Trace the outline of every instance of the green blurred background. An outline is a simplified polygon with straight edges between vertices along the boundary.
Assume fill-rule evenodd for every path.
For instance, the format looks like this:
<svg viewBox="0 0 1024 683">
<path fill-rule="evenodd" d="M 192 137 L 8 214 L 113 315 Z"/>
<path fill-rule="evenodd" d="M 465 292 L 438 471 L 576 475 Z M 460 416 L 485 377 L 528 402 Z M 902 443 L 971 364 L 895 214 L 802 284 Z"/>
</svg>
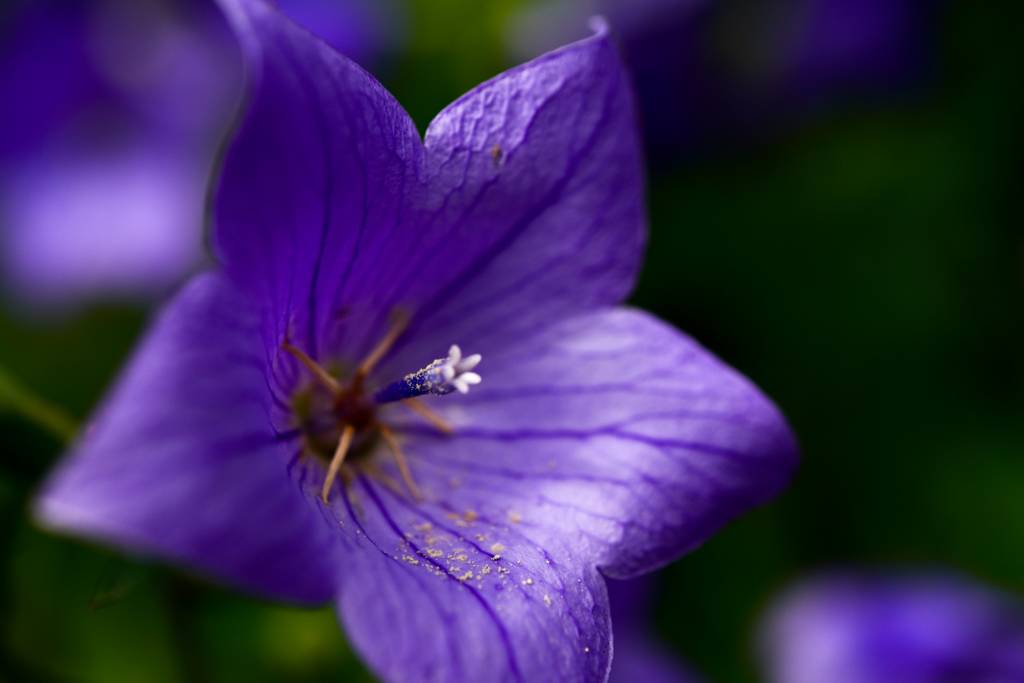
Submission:
<svg viewBox="0 0 1024 683">
<path fill-rule="evenodd" d="M 845 113 L 783 137 L 751 154 L 664 169 L 650 178 L 651 250 L 634 302 L 678 325 L 758 383 L 786 411 L 803 445 L 806 461 L 795 483 L 777 502 L 738 521 L 697 551 L 662 572 L 655 623 L 664 640 L 714 682 L 758 681 L 749 641 L 757 616 L 774 591 L 810 569 L 855 563 L 951 565 L 1009 590 L 1024 592 L 1024 206 L 1021 195 L 1024 107 L 1024 8 L 1012 0 L 961 0 L 951 3 L 941 26 L 941 66 L 935 86 L 912 102 Z M 27 502 L 38 480 L 61 451 L 60 439 L 11 412 L 0 411 L 0 681 L 162 682 L 372 681 L 349 651 L 329 610 L 301 611 L 258 603 L 161 569 L 128 563 L 99 549 L 42 534 L 26 521 Z M 422 129 L 441 108 L 467 89 L 507 68 L 500 36 L 516 0 L 410 0 L 407 50 L 382 68 L 381 77 Z M 95 403 L 148 318 L 147 310 L 93 307 L 61 322 L 42 322 L 0 311 L 0 365 L 22 385 L 81 420 Z"/>
</svg>

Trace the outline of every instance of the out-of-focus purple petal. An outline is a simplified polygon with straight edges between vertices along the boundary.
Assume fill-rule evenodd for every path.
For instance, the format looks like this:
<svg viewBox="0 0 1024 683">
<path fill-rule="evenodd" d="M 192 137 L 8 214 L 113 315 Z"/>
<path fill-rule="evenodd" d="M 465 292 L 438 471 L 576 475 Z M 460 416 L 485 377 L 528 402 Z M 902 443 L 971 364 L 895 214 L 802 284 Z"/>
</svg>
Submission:
<svg viewBox="0 0 1024 683">
<path fill-rule="evenodd" d="M 278 0 L 276 5 L 285 14 L 332 46 L 338 51 L 365 67 L 401 39 L 404 28 L 400 8 L 389 0 Z"/>
<path fill-rule="evenodd" d="M 0 237 L 2 262 L 9 285 L 21 300 L 59 304 L 72 292 L 121 297 L 150 297 L 161 293 L 201 260 L 201 215 L 207 170 L 201 160 L 173 149 L 156 151 L 131 146 L 116 153 L 110 149 L 97 154 L 86 152 L 74 159 L 70 150 L 25 163 L 0 185 L 0 202 L 7 225 Z M 118 201 L 115 212 L 110 202 L 116 197 Z"/>
<path fill-rule="evenodd" d="M 32 151 L 47 138 L 54 128 L 60 126 L 84 106 L 108 94 L 109 90 L 90 66 L 85 37 L 81 29 L 85 13 L 84 5 L 68 3 L 45 5 L 41 3 L 25 4 L 21 7 L 15 7 L 0 16 L 0 90 L 6 105 L 0 108 L 0 158 L 7 159 Z"/>
<path fill-rule="evenodd" d="M 410 355 L 399 348 L 381 373 L 391 379 L 405 374 L 435 340 L 447 348 L 454 327 L 482 353 L 509 336 L 525 334 L 562 315 L 620 301 L 633 285 L 643 241 L 642 181 L 630 90 L 617 54 L 604 33 L 495 78 L 448 107 L 430 127 L 424 146 L 407 114 L 369 75 L 325 46 L 304 39 L 298 28 L 280 20 L 269 7 L 240 2 L 236 16 L 253 65 L 255 91 L 252 109 L 227 159 L 218 197 L 215 246 L 230 275 L 271 305 L 268 344 L 275 346 L 288 334 L 316 356 L 323 348 L 348 358 L 360 358 L 382 337 L 393 309 L 402 308 L 413 316 L 407 338 L 416 338 L 418 349 Z"/>
<path fill-rule="evenodd" d="M 773 683 L 946 683 L 1016 683 L 1024 680 L 1024 611 L 1019 599 L 1006 597 L 962 577 L 932 572 L 915 575 L 889 576 L 848 572 L 824 575 L 799 584 L 785 592 L 770 609 L 762 623 L 760 645 L 768 682 Z"/>
<path fill-rule="evenodd" d="M 285 470 L 290 453 L 270 426 L 263 352 L 255 320 L 244 303 L 219 275 L 205 275 L 194 281 L 162 314 L 93 424 L 89 425 L 71 454 L 49 479 L 36 503 L 36 519 L 51 529 L 77 534 L 166 559 L 254 592 L 289 601 L 312 603 L 330 599 L 335 582 L 334 542 L 318 513 L 305 501 Z"/>
<path fill-rule="evenodd" d="M 683 155 L 732 149 L 816 116 L 839 102 L 845 103 L 918 90 L 935 66 L 937 24 L 945 0 L 595 0 L 588 2 L 558 0 L 540 4 L 512 18 L 506 37 L 513 55 L 524 59 L 580 34 L 588 14 L 605 14 L 619 31 L 637 80 L 649 157 L 658 163 Z"/>
<path fill-rule="evenodd" d="M 205 188 L 216 143 L 237 99 L 241 81 L 237 48 L 222 19 L 207 7 L 164 0 L 111 0 L 78 3 L 39 0 L 7 7 L 2 19 L 7 39 L 0 50 L 0 99 L 14 103 L 0 113 L 0 241 L 5 281 L 19 299 L 59 306 L 101 296 L 136 299 L 162 294 L 200 261 Z"/>
</svg>

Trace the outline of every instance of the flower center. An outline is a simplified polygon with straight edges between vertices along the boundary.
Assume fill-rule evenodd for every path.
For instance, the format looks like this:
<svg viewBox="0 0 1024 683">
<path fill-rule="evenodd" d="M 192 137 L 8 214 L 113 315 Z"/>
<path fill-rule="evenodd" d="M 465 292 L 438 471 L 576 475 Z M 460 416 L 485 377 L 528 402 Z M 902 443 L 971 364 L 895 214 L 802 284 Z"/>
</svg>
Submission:
<svg viewBox="0 0 1024 683">
<path fill-rule="evenodd" d="M 417 399 L 425 394 L 444 395 L 456 392 L 464 394 L 482 379 L 473 370 L 482 358 L 478 354 L 463 358 L 460 347 L 452 345 L 446 358 L 435 360 L 422 369 L 369 394 L 363 390 L 366 378 L 404 332 L 407 322 L 405 316 L 397 316 L 393 326 L 377 346 L 357 368 L 348 384 L 344 384 L 304 352 L 286 341 L 281 345 L 308 369 L 316 383 L 297 392 L 293 400 L 293 411 L 302 435 L 304 455 L 311 455 L 328 465 L 321 495 L 326 505 L 335 480 L 340 475 L 347 485 L 355 469 L 397 488 L 387 475 L 377 467 L 372 458 L 382 440 L 388 446 L 407 490 L 418 501 L 421 497 L 394 432 L 376 418 L 376 408 L 383 403 L 400 402 L 446 435 L 454 431 L 444 418 Z"/>
</svg>

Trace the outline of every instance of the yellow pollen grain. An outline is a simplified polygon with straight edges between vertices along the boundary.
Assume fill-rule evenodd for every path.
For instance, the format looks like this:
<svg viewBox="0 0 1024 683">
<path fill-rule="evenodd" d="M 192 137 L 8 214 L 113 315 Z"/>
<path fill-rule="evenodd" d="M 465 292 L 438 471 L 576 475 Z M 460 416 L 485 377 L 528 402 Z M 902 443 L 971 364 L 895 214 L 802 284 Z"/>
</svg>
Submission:
<svg viewBox="0 0 1024 683">
<path fill-rule="evenodd" d="M 443 551 L 435 549 L 426 549 L 425 552 L 429 557 L 433 558 L 437 558 L 443 556 Z"/>
<path fill-rule="evenodd" d="M 491 573 L 490 567 L 486 565 L 484 566 L 483 566 L 480 572 L 482 575 L 486 575 Z"/>
<path fill-rule="evenodd" d="M 508 519 L 511 524 L 516 524 L 522 521 L 521 516 L 517 512 L 513 511 L 508 511 Z"/>
<path fill-rule="evenodd" d="M 552 606 L 552 601 L 549 597 L 548 595 L 544 595 L 543 598 L 545 602 L 548 606 Z"/>
<path fill-rule="evenodd" d="M 478 514 L 472 510 L 468 510 L 463 513 L 463 517 L 466 521 L 470 522 L 474 521 L 478 518 Z"/>
<path fill-rule="evenodd" d="M 467 561 L 468 559 L 467 555 L 463 554 L 458 555 L 454 558 L 459 561 Z"/>
<path fill-rule="evenodd" d="M 584 650 L 584 652 L 589 652 L 590 650 L 590 648 L 589 647 L 585 647 Z"/>
<path fill-rule="evenodd" d="M 445 516 L 450 520 L 457 520 L 459 517 L 458 513 L 450 512 Z"/>
<path fill-rule="evenodd" d="M 487 539 L 486 538 L 484 535 L 480 534 L 476 534 L 476 537 L 479 542 L 483 542 Z"/>
<path fill-rule="evenodd" d="M 425 523 L 413 526 L 414 530 L 421 532 L 429 532 L 432 528 L 432 524 L 429 522 L 425 522 Z"/>
<path fill-rule="evenodd" d="M 495 554 L 491 559 L 494 561 L 498 561 L 501 557 L 501 555 L 499 554 Z"/>
<path fill-rule="evenodd" d="M 530 578 L 521 582 L 524 585 L 532 585 L 533 583 L 532 578 Z"/>
<path fill-rule="evenodd" d="M 419 561 L 413 557 L 407 555 L 402 557 L 402 559 L 414 565 L 418 565 Z"/>
<path fill-rule="evenodd" d="M 468 580 L 473 578 L 473 574 L 472 571 L 467 571 L 466 573 L 458 577 L 457 577 L 460 582 L 464 582 Z"/>
<path fill-rule="evenodd" d="M 505 550 L 505 547 L 500 543 L 494 543 L 490 548 L 491 553 L 499 553 Z"/>
</svg>

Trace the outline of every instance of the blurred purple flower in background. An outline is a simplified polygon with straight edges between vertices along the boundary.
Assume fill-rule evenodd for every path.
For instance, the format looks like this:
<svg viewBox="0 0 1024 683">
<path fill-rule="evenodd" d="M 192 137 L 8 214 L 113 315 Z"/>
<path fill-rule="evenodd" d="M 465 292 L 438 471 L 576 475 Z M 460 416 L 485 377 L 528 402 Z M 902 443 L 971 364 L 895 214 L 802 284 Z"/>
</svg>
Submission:
<svg viewBox="0 0 1024 683">
<path fill-rule="evenodd" d="M 801 583 L 786 591 L 772 606 L 762 624 L 759 645 L 768 683 L 1024 683 L 1024 607 L 1019 600 L 956 575 L 934 573 L 887 575 L 851 572 L 825 575 Z"/>
<path fill-rule="evenodd" d="M 651 620 L 656 586 L 656 574 L 649 574 L 640 578 L 623 581 L 611 580 L 607 582 L 614 632 L 614 655 L 609 683 L 700 683 L 703 679 L 695 674 L 674 654 L 661 644 L 655 634 Z"/>
<path fill-rule="evenodd" d="M 512 54 L 521 60 L 580 34 L 590 14 L 605 14 L 619 31 L 637 82 L 643 116 L 648 154 L 654 162 L 666 162 L 678 157 L 740 147 L 840 106 L 897 96 L 921 89 L 934 69 L 937 56 L 937 24 L 945 0 L 644 0 L 554 0 L 513 16 L 506 35 Z"/>
<path fill-rule="evenodd" d="M 92 425 L 43 489 L 35 509 L 42 524 L 159 557 L 258 594 L 305 604 L 333 599 L 355 649 L 388 681 L 604 681 L 611 655 L 610 611 L 603 576 L 625 578 L 656 568 L 694 548 L 735 516 L 773 497 L 789 480 L 798 460 L 795 442 L 780 412 L 755 387 L 684 335 L 647 314 L 618 305 L 634 286 L 645 239 L 642 169 L 632 90 L 607 30 L 482 84 L 439 114 L 422 141 L 408 115 L 371 76 L 260 1 L 225 2 L 249 61 L 253 93 L 237 137 L 228 151 L 215 201 L 213 247 L 223 269 L 197 277 L 163 312 Z M 438 396 L 475 383 L 476 357 L 463 358 L 452 342 L 482 355 L 483 384 L 466 395 Z"/>
<path fill-rule="evenodd" d="M 28 0 L 9 4 L 0 19 L 0 98 L 8 104 L 0 110 L 0 260 L 4 283 L 20 301 L 57 306 L 103 297 L 140 300 L 165 292 L 202 261 L 203 207 L 213 156 L 241 90 L 241 66 L 237 43 L 216 7 L 206 0 Z M 334 44 L 362 61 L 372 59 L 388 39 L 381 14 L 366 0 L 289 0 L 285 4 L 314 29 L 322 29 Z"/>
</svg>

